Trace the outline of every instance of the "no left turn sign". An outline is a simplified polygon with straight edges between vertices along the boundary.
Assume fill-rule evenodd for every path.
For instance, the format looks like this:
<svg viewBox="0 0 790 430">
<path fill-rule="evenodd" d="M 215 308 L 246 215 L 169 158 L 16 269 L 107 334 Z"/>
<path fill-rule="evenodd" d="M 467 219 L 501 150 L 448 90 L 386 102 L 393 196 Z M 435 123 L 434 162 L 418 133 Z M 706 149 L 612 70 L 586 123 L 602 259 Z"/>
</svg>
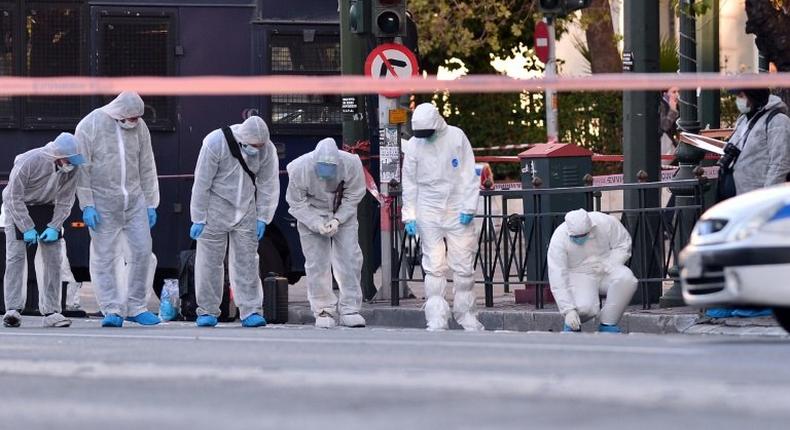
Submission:
<svg viewBox="0 0 790 430">
<path fill-rule="evenodd" d="M 403 45 L 390 43 L 381 45 L 375 48 L 369 55 L 365 64 L 365 75 L 380 79 L 398 79 L 402 77 L 417 76 L 419 73 L 416 56 L 407 48 Z M 399 97 L 401 93 L 381 93 L 386 97 Z"/>
</svg>

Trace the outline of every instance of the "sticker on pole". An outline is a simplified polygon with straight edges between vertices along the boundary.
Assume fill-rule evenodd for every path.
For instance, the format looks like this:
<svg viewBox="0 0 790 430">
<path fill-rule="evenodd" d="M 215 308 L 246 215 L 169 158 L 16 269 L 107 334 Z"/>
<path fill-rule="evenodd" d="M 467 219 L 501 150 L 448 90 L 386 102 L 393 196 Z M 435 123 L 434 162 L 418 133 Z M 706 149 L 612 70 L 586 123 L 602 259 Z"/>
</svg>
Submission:
<svg viewBox="0 0 790 430">
<path fill-rule="evenodd" d="M 364 69 L 366 75 L 379 79 L 383 79 L 390 80 L 405 77 L 417 76 L 419 73 L 416 56 L 407 48 L 403 45 L 390 43 L 381 45 L 375 48 L 369 55 L 366 61 Z M 381 93 L 382 96 L 393 98 L 398 97 L 402 94 L 395 92 Z"/>
</svg>

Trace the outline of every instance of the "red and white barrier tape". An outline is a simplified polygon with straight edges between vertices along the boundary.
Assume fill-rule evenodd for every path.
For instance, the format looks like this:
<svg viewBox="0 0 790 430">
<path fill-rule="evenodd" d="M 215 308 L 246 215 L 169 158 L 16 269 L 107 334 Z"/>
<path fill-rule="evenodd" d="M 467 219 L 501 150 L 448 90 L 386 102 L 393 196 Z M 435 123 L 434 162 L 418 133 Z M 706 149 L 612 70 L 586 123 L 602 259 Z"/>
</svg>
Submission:
<svg viewBox="0 0 790 430">
<path fill-rule="evenodd" d="M 600 74 L 586 76 L 558 77 L 520 80 L 501 75 L 471 75 L 455 80 L 440 80 L 435 77 L 418 77 L 393 80 L 386 80 L 362 76 L 295 76 L 289 75 L 267 76 L 106 77 L 0 77 L 0 96 L 20 96 L 116 94 L 125 90 L 135 91 L 142 95 L 238 95 L 261 94 L 317 94 L 432 93 L 446 91 L 457 93 L 490 93 L 555 90 L 560 91 L 600 91 L 663 90 L 672 86 L 687 90 L 697 89 L 790 87 L 790 72 L 741 75 L 736 76 L 713 73 L 679 74 L 671 73 L 658 74 L 632 73 Z"/>
</svg>

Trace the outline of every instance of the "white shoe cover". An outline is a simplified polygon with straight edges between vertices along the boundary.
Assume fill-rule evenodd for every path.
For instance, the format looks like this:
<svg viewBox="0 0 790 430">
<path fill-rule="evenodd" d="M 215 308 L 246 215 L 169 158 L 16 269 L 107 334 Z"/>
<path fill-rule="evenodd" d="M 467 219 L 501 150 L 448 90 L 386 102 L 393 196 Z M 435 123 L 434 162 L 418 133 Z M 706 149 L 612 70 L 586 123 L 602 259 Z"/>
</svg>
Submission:
<svg viewBox="0 0 790 430">
<path fill-rule="evenodd" d="M 461 318 L 456 320 L 460 326 L 461 325 L 465 331 L 479 331 L 484 330 L 484 327 L 475 316 L 469 313 L 466 313 L 461 316 Z"/>
<path fill-rule="evenodd" d="M 351 314 L 341 315 L 339 319 L 339 325 L 347 327 L 360 328 L 366 326 L 366 322 L 364 318 L 358 313 Z"/>
<path fill-rule="evenodd" d="M 42 317 L 42 327 L 67 327 L 71 326 L 72 322 L 71 320 L 65 317 L 59 313 L 53 313 L 53 314 Z"/>
<path fill-rule="evenodd" d="M 329 313 L 323 310 L 316 318 L 315 325 L 316 328 L 322 328 L 329 329 L 333 328 L 337 325 L 334 316 Z"/>
<path fill-rule="evenodd" d="M 450 316 L 450 308 L 447 302 L 441 296 L 433 296 L 428 298 L 424 306 L 425 313 L 427 324 L 427 331 L 439 331 L 448 329 L 448 320 Z"/>
</svg>

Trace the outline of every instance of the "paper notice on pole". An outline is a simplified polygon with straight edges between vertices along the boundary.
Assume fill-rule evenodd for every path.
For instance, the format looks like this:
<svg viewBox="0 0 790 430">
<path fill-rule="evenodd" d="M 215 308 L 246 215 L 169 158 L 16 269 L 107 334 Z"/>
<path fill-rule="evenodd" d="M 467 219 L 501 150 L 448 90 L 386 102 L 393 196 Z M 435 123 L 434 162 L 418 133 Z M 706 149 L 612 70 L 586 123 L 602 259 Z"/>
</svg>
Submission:
<svg viewBox="0 0 790 430">
<path fill-rule="evenodd" d="M 398 127 L 388 127 L 380 130 L 380 134 L 381 138 L 379 151 L 380 167 L 380 177 L 381 183 L 388 183 L 393 180 L 400 181 L 400 149 L 398 143 Z"/>
</svg>

